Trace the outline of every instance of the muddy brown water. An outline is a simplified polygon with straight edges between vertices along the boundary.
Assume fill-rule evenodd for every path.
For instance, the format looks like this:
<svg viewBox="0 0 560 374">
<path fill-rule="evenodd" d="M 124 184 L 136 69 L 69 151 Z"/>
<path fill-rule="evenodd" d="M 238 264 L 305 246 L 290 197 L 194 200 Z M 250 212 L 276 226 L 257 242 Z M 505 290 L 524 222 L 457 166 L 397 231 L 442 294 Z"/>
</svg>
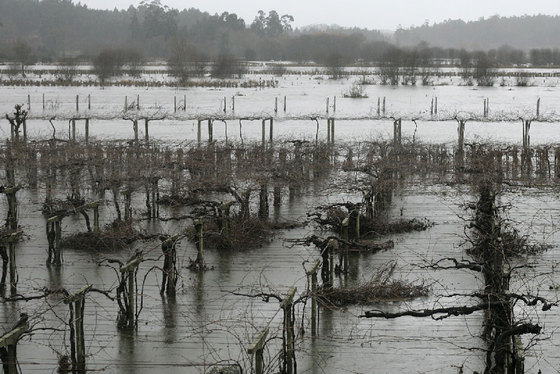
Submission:
<svg viewBox="0 0 560 374">
<path fill-rule="evenodd" d="M 87 297 L 85 323 L 88 369 L 112 373 L 182 372 L 187 373 L 207 372 L 212 365 L 239 362 L 247 369 L 252 365 L 244 349 L 263 327 L 270 326 L 272 339 L 264 359 L 271 369 L 276 367 L 282 318 L 276 301 L 269 302 L 232 295 L 231 291 L 250 292 L 263 289 L 281 294 L 295 284 L 300 294 L 307 287 L 303 266 L 319 256 L 313 247 L 288 247 L 284 239 L 304 237 L 312 228 L 281 231 L 270 244 L 260 249 L 233 252 L 206 251 L 205 262 L 214 268 L 199 275 L 184 268 L 187 258 L 195 258 L 195 247 L 184 239 L 180 242 L 178 255 L 181 271 L 179 292 L 174 302 L 160 296 L 158 286 L 161 275 L 153 271 L 145 278 L 143 307 L 135 333 L 119 332 L 116 327 L 117 304 L 94 292 Z M 470 299 L 458 297 L 444 300 L 441 295 L 471 292 L 480 288 L 481 280 L 471 272 L 454 270 L 436 271 L 419 268 L 419 264 L 445 257 L 463 257 L 463 217 L 469 216 L 457 203 L 469 200 L 467 188 L 460 190 L 442 186 L 430 187 L 415 186 L 397 193 L 389 211 L 392 218 L 428 218 L 437 224 L 428 231 L 389 236 L 396 244 L 394 249 L 375 254 L 354 254 L 351 259 L 352 273 L 336 282 L 349 285 L 370 279 L 378 268 L 390 261 L 398 261 L 397 277 L 424 282 L 431 285 L 431 296 L 412 301 L 396 302 L 337 310 L 321 309 L 318 337 L 310 338 L 307 314 L 303 326 L 306 332 L 297 342 L 298 373 L 333 373 L 456 372 L 460 366 L 467 372 L 482 370 L 484 356 L 478 349 L 485 345 L 478 337 L 483 319 L 482 313 L 438 321 L 428 318 L 404 317 L 396 320 L 362 319 L 357 317 L 363 310 L 376 309 L 394 311 L 466 303 Z M 42 287 L 63 287 L 73 292 L 87 283 L 101 289 L 115 287 L 116 277 L 114 270 L 96 265 L 101 256 L 126 259 L 130 251 L 100 255 L 79 250 L 67 249 L 64 254 L 64 264 L 59 268 L 45 266 L 47 244 L 44 229 L 45 221 L 38 209 L 44 197 L 35 191 L 24 190 L 18 198 L 26 203 L 20 208 L 21 224 L 28 236 L 17 248 L 19 284 L 18 291 L 24 294 L 34 294 Z M 527 191 L 520 194 L 505 195 L 503 199 L 517 202 L 509 215 L 524 229 L 549 243 L 557 243 L 554 218 L 560 207 L 553 191 Z M 51 372 L 56 370 L 58 353 L 68 354 L 64 331 L 38 330 L 20 342 L 18 354 L 23 372 Z M 26 311 L 40 327 L 64 329 L 69 312 L 60 298 L 53 296 L 45 302 L 2 303 L 0 313 L 3 327 Z M 539 343 L 529 351 L 528 368 L 552 369 L 560 362 L 554 353 L 557 310 L 526 315 L 545 323 L 545 336 L 552 338 Z M 558 259 L 555 246 L 534 261 L 540 267 L 523 273 L 515 287 L 529 289 L 554 298 L 556 292 L 547 290 L 555 281 L 554 274 L 536 276 L 540 273 L 549 272 Z M 311 188 L 291 201 L 287 199 L 275 214 L 287 219 L 301 219 L 312 206 L 337 198 Z M 158 242 L 138 243 L 148 253 L 139 273 L 139 283 L 160 253 Z M 147 230 L 174 233 L 187 223 L 148 223 L 144 224 Z M 82 219 L 76 216 L 63 219 L 63 233 L 86 229 Z M 100 211 L 104 224 L 114 219 L 114 209 L 108 205 Z M 298 316 L 296 325 L 300 327 L 302 322 Z M 525 307 L 519 316 L 525 316 Z"/>
<path fill-rule="evenodd" d="M 284 239 L 299 238 L 316 231 L 309 227 L 279 232 L 271 243 L 259 249 L 231 252 L 205 251 L 205 262 L 214 269 L 198 274 L 184 268 L 196 255 L 194 246 L 186 240 L 179 242 L 178 251 L 181 277 L 175 302 L 159 295 L 160 272 L 152 271 L 146 276 L 143 289 L 143 307 L 136 332 L 121 332 L 116 328 L 117 304 L 100 294 L 89 293 L 85 307 L 85 330 L 88 369 L 110 373 L 206 373 L 214 365 L 241 364 L 247 373 L 251 370 L 251 361 L 245 350 L 254 337 L 267 325 L 271 330 L 264 361 L 269 372 L 276 372 L 280 347 L 282 318 L 277 302 L 232 295 L 232 290 L 248 293 L 262 289 L 282 294 L 295 284 L 300 295 L 307 289 L 304 267 L 320 256 L 314 247 L 288 246 Z M 446 257 L 464 257 L 466 212 L 458 204 L 474 200 L 469 188 L 418 184 L 396 192 L 388 214 L 393 218 L 428 218 L 436 224 L 427 231 L 387 236 L 397 243 L 393 249 L 375 254 L 351 254 L 352 273 L 336 282 L 350 285 L 370 279 L 380 267 L 393 260 L 398 262 L 396 277 L 430 284 L 430 296 L 416 300 L 334 310 L 321 309 L 318 336 L 310 337 L 308 304 L 303 325 L 301 307 L 297 312 L 297 364 L 299 373 L 448 373 L 481 371 L 484 367 L 484 343 L 480 338 L 483 313 L 437 321 L 430 318 L 405 317 L 393 320 L 357 318 L 364 310 L 377 309 L 388 311 L 468 304 L 474 301 L 467 297 L 443 298 L 450 294 L 467 294 L 480 289 L 483 280 L 473 272 L 457 270 L 436 271 L 420 268 L 420 264 Z M 117 278 L 113 269 L 96 265 L 102 257 L 127 259 L 136 247 L 116 253 L 97 254 L 75 249 L 64 250 L 64 264 L 59 268 L 46 266 L 47 244 L 44 218 L 39 211 L 45 192 L 26 189 L 18 193 L 20 221 L 27 238 L 17 245 L 18 291 L 26 295 L 38 294 L 41 288 L 65 288 L 72 292 L 89 283 L 102 290 L 115 287 Z M 529 292 L 557 301 L 559 251 L 558 219 L 560 206 L 557 190 L 536 188 L 504 193 L 500 201 L 513 204 L 509 216 L 520 231 L 552 246 L 547 252 L 518 262 L 533 266 L 518 270 L 511 287 L 512 291 Z M 36 324 L 36 330 L 19 343 L 18 352 L 22 372 L 56 372 L 58 355 L 69 354 L 67 321 L 69 309 L 58 296 L 46 300 L 0 304 L 1 328 L 5 329 L 25 311 Z M 557 89 L 544 87 L 510 91 L 498 87 L 477 92 L 458 87 L 440 87 L 397 90 L 371 87 L 370 96 L 388 95 L 395 110 L 421 111 L 427 109 L 432 96 L 437 93 L 443 106 L 447 95 L 451 109 L 465 105 L 473 110 L 482 106 L 482 97 L 490 96 L 492 105 L 506 109 L 516 105 L 532 107 L 537 96 L 543 96 L 543 107 L 557 96 Z M 528 307 L 517 307 L 516 317 L 539 323 L 544 329 L 538 339 L 522 338 L 527 347 L 526 372 L 558 372 L 560 367 L 559 308 L 544 312 Z M 325 96 L 340 94 L 343 84 L 316 83 L 277 90 L 249 92 L 237 102 L 241 111 L 255 106 L 256 110 L 270 110 L 274 96 L 283 91 L 296 96 L 288 102 L 293 112 L 323 111 Z M 314 186 L 290 200 L 286 198 L 275 214 L 285 219 L 300 220 L 315 206 L 348 198 Z M 403 135 L 433 142 L 455 142 L 456 122 L 433 124 L 403 124 Z M 364 123 L 337 124 L 337 141 L 392 136 L 390 122 Z M 467 138 L 473 140 L 480 135 L 520 144 L 522 125 L 481 123 L 467 126 Z M 151 136 L 175 144 L 196 140 L 195 125 L 162 121 L 150 126 Z M 100 121 L 92 126 L 92 136 L 100 138 L 131 138 L 132 130 L 128 122 Z M 194 106 L 199 111 L 219 110 L 221 97 L 235 94 L 236 90 L 207 92 L 193 89 L 192 95 L 203 95 Z M 294 121 L 277 128 L 280 136 L 315 139 L 315 124 Z M 159 241 L 136 243 L 147 253 L 138 274 L 140 284 L 161 253 Z M 557 141 L 556 124 L 534 124 L 531 134 L 533 143 Z M 145 222 L 141 225 L 149 232 L 177 233 L 192 222 Z M 131 90 L 113 88 L 99 91 L 108 110 L 118 110 L 120 99 Z M 339 100 L 339 112 L 370 112 L 375 100 L 355 102 Z M 72 97 L 65 90 L 32 88 L 35 102 L 43 91 L 72 108 Z M 26 97 L 21 90 L 3 88 L 2 108 L 9 111 L 15 99 L 24 102 Z M 63 234 L 85 230 L 83 219 L 78 215 L 63 219 Z M 51 135 L 50 125 L 42 121 L 29 121 L 31 138 Z M 149 90 L 148 102 L 163 101 L 170 104 L 176 90 Z M 114 207 L 107 202 L 100 211 L 103 224 L 115 219 Z M 259 139 L 261 129 L 245 125 L 247 139 Z M 143 210 L 142 196 L 135 195 L 135 217 Z M 58 134 L 67 134 L 68 123 L 55 122 Z M 162 208 L 162 216 L 184 212 Z M 6 214 L 6 201 L 0 199 L 0 214 Z M 10 132 L 3 120 L 0 129 L 4 135 Z M 303 92 L 312 88 L 319 91 L 311 97 Z M 238 128 L 231 124 L 231 137 L 238 133 Z M 224 134 L 215 130 L 216 139 L 223 140 Z M 82 97 L 92 90 L 79 91 Z"/>
</svg>

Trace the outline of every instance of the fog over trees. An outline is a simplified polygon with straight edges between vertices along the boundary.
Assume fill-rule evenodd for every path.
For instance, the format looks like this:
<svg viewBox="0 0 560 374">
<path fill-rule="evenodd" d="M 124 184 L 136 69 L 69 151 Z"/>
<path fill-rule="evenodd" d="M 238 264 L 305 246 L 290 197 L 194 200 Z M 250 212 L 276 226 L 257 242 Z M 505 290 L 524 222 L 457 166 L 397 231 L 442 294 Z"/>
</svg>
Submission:
<svg viewBox="0 0 560 374">
<path fill-rule="evenodd" d="M 15 63 L 24 74 L 26 64 L 38 61 L 60 61 L 68 57 L 90 62 L 104 60 L 99 56 L 120 49 L 125 50 L 124 54 L 134 59 L 171 61 L 181 77 L 196 75 L 198 71 L 187 71 L 181 68 L 181 61 L 215 61 L 226 56 L 240 60 L 286 60 L 300 62 L 312 61 L 331 67 L 342 64 L 367 63 L 387 66 L 398 62 L 406 64 L 438 60 L 457 65 L 461 60 L 483 57 L 491 67 L 508 66 L 529 63 L 537 66 L 560 65 L 560 42 L 556 37 L 560 31 L 560 18 L 551 16 L 493 17 L 472 22 L 450 20 L 442 23 L 397 30 L 393 35 L 374 30 L 323 25 L 315 25 L 298 28 L 293 28 L 294 17 L 288 13 L 290 9 L 266 10 L 255 9 L 254 20 L 245 20 L 233 13 L 210 14 L 195 8 L 180 10 L 169 8 L 160 0 L 143 1 L 125 10 L 96 10 L 70 0 L 1 0 L 0 7 L 0 60 Z"/>
</svg>

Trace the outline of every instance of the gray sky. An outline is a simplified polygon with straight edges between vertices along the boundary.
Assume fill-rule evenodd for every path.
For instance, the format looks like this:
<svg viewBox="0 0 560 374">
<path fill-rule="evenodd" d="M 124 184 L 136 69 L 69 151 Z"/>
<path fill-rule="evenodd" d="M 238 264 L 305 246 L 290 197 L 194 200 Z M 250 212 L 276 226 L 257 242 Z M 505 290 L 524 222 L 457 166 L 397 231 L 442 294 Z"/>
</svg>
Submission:
<svg viewBox="0 0 560 374">
<path fill-rule="evenodd" d="M 475 20 L 481 17 L 487 17 L 498 14 L 502 16 L 543 14 L 552 15 L 560 14 L 560 0 L 535 0 L 531 1 L 511 0 L 393 0 L 340 0 L 336 1 L 318 0 L 290 0 L 276 1 L 268 0 L 250 1 L 242 0 L 238 1 L 224 0 L 162 0 L 162 4 L 179 9 L 194 7 L 212 14 L 226 12 L 235 13 L 244 18 L 247 23 L 251 23 L 260 8 L 265 11 L 275 10 L 280 14 L 292 14 L 295 19 L 294 26 L 302 26 L 312 24 L 338 24 L 342 26 L 355 26 L 375 29 L 394 30 L 400 25 L 406 28 L 412 25 L 421 25 L 427 20 L 431 23 L 451 19 Z M 113 9 L 115 5 L 119 8 L 127 8 L 131 5 L 138 5 L 141 1 L 123 0 L 75 0 L 87 5 L 91 8 L 108 9 Z"/>
</svg>

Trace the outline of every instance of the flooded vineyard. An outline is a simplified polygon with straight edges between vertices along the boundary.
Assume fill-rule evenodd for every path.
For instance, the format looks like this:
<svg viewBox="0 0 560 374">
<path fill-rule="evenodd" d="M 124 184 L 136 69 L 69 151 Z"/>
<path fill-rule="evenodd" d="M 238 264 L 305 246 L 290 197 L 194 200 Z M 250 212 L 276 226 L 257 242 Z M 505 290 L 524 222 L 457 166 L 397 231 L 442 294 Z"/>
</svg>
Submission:
<svg viewBox="0 0 560 374">
<path fill-rule="evenodd" d="M 0 100 L 0 108 L 8 114 L 1 124 L 1 208 L 0 254 L 2 258 L 0 355 L 6 372 L 209 373 L 428 373 L 519 373 L 556 372 L 560 366 L 558 302 L 558 181 L 560 177 L 560 146 L 555 131 L 558 121 L 552 103 L 557 92 L 536 88 L 523 94 L 498 88 L 479 93 L 463 87 L 393 91 L 380 87 L 372 100 L 354 101 L 333 98 L 343 85 L 322 84 L 316 97 L 304 93 L 311 88 L 292 76 L 283 89 L 251 90 L 236 96 L 236 89 L 188 91 L 187 95 L 168 89 L 129 93 L 120 88 L 72 93 L 61 89 L 20 90 Z"/>
</svg>

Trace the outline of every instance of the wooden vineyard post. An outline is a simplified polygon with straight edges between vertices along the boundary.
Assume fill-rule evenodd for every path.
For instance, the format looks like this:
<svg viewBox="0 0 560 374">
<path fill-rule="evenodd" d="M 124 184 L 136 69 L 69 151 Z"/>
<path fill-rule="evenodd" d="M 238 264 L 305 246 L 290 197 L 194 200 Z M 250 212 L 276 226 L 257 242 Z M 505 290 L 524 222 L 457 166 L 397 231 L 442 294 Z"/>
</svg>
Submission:
<svg viewBox="0 0 560 374">
<path fill-rule="evenodd" d="M 23 141 L 26 142 L 27 140 L 27 126 L 26 119 L 23 119 L 22 125 L 23 129 Z"/>
<path fill-rule="evenodd" d="M 76 111 L 78 114 L 79 110 L 79 95 L 76 95 Z"/>
<path fill-rule="evenodd" d="M 177 111 L 177 99 L 175 95 L 174 97 L 174 113 L 178 112 Z"/>
<path fill-rule="evenodd" d="M 213 126 L 212 119 L 208 119 L 208 142 L 211 143 L 213 142 Z"/>
<path fill-rule="evenodd" d="M 336 143 L 335 142 L 335 119 L 331 117 L 331 118 L 328 119 L 328 126 L 330 127 L 330 131 L 328 131 L 328 134 L 330 134 L 330 138 L 327 140 L 332 144 Z"/>
<path fill-rule="evenodd" d="M 186 112 L 187 106 L 187 102 L 186 95 L 184 95 L 183 100 L 183 111 Z"/>
<path fill-rule="evenodd" d="M 337 112 L 336 111 L 336 96 L 334 96 L 333 99 L 333 113 Z"/>
<path fill-rule="evenodd" d="M 284 96 L 283 101 L 283 111 L 286 112 L 287 108 L 287 98 L 288 97 Z"/>
<path fill-rule="evenodd" d="M 6 195 L 8 202 L 8 212 L 6 220 L 6 226 L 12 230 L 17 230 L 18 224 L 18 210 L 16 194 L 21 188 L 19 185 L 15 187 L 10 187 L 4 188 L 2 192 Z"/>
<path fill-rule="evenodd" d="M 235 96 L 232 96 L 231 99 L 231 109 L 233 113 L 235 110 Z"/>
<path fill-rule="evenodd" d="M 540 103 L 541 101 L 540 96 L 537 100 L 536 109 L 536 118 L 538 119 L 540 116 Z"/>
<path fill-rule="evenodd" d="M 194 221 L 194 225 L 197 237 L 196 241 L 197 247 L 197 254 L 196 263 L 199 269 L 203 268 L 204 245 L 204 222 L 202 218 L 200 218 Z"/>
<path fill-rule="evenodd" d="M 149 119 L 147 118 L 144 119 L 145 129 L 145 141 L 148 142 L 149 140 Z"/>
<path fill-rule="evenodd" d="M 384 117 L 386 113 L 386 97 L 383 97 L 382 108 L 382 113 Z"/>
<path fill-rule="evenodd" d="M 274 111 L 276 115 L 278 111 L 278 99 L 279 98 L 275 97 L 275 100 Z"/>
<path fill-rule="evenodd" d="M 18 374 L 19 372 L 17 360 L 17 349 L 16 349 L 18 341 L 21 335 L 29 331 L 29 326 L 26 314 L 12 329 L 2 336 L 0 338 L 0 347 L 7 351 L 6 360 L 5 362 L 3 357 L 2 360 L 3 368 L 8 370 L 3 372 L 6 374 Z"/>
<path fill-rule="evenodd" d="M 266 119 L 262 119 L 262 127 L 261 131 L 262 139 L 262 146 L 265 147 L 266 143 Z"/>
<path fill-rule="evenodd" d="M 136 303 L 136 273 L 139 265 L 142 261 L 142 257 L 135 257 L 130 261 L 126 264 L 120 267 L 120 272 L 124 278 L 126 273 L 127 285 L 127 299 L 124 301 L 127 306 L 125 313 L 125 320 L 120 322 L 121 327 L 131 328 L 136 326 L 136 314 L 137 310 Z"/>
<path fill-rule="evenodd" d="M 8 247 L 8 254 L 3 253 L 3 266 L 2 277 L 0 283 L 0 288 L 4 290 L 6 278 L 6 272 L 9 265 L 9 273 L 10 295 L 14 297 L 17 292 L 17 270 L 16 263 L 15 246 L 17 242 L 21 236 L 23 232 L 21 231 L 16 231 L 0 237 L 0 247 L 2 247 L 2 251 L 5 251 L 5 245 L 9 246 Z"/>
<path fill-rule="evenodd" d="M 458 120 L 458 130 L 457 128 L 458 134 L 458 153 L 463 154 L 464 152 L 464 140 L 465 126 L 466 120 Z"/>
<path fill-rule="evenodd" d="M 85 121 L 85 140 L 87 144 L 89 141 L 89 118 L 86 118 Z"/>
<path fill-rule="evenodd" d="M 124 111 L 125 113 L 128 109 L 128 100 L 127 96 L 125 96 L 124 103 Z"/>
<path fill-rule="evenodd" d="M 380 117 L 381 113 L 381 99 L 382 98 L 378 97 L 377 104 L 377 116 Z"/>
<path fill-rule="evenodd" d="M 247 350 L 248 354 L 254 355 L 255 361 L 255 374 L 264 374 L 263 352 L 265 345 L 267 336 L 269 332 L 269 328 L 265 328 L 251 344 Z"/>
<path fill-rule="evenodd" d="M 311 278 L 311 334 L 313 337 L 317 335 L 317 322 L 318 318 L 317 299 L 317 286 L 318 288 L 317 279 L 318 281 L 317 274 L 321 262 L 318 258 L 313 265 L 310 270 L 306 271 L 307 279 Z"/>
<path fill-rule="evenodd" d="M 342 225 L 342 231 L 343 237 L 346 242 L 350 241 L 349 235 L 349 231 L 350 221 L 349 217 L 347 217 L 343 220 Z M 343 259 L 343 263 L 341 265 L 341 269 L 339 269 L 343 272 L 347 272 L 348 270 L 348 246 L 346 243 L 344 246 L 344 251 L 342 255 Z"/>
<path fill-rule="evenodd" d="M 49 245 L 48 263 L 52 263 L 59 266 L 62 262 L 62 249 L 60 244 L 61 238 L 61 226 L 62 216 L 53 216 L 47 220 L 47 234 Z"/>
<path fill-rule="evenodd" d="M 283 347 L 285 362 L 285 373 L 290 374 L 295 374 L 295 355 L 294 322 L 292 318 L 292 309 L 294 296 L 297 290 L 297 287 L 292 287 L 288 292 L 285 298 L 281 302 L 280 306 L 284 313 L 284 336 Z"/>
<path fill-rule="evenodd" d="M 134 141 L 137 146 L 138 144 L 139 139 L 138 128 L 138 121 L 139 120 L 135 119 L 133 121 L 134 140 Z"/>
<path fill-rule="evenodd" d="M 129 187 L 123 191 L 123 193 L 125 198 L 124 219 L 126 221 L 130 221 L 132 218 L 132 201 L 131 194 L 132 196 L 132 191 Z"/>
<path fill-rule="evenodd" d="M 76 119 L 72 118 L 74 119 L 71 119 L 72 138 L 73 141 L 77 140 L 76 139 Z"/>
<path fill-rule="evenodd" d="M 100 230 L 99 219 L 99 204 L 95 204 L 97 205 L 93 206 L 93 211 L 94 229 L 93 227 L 94 233 L 99 234 Z"/>
<path fill-rule="evenodd" d="M 69 305 L 70 311 L 70 322 L 69 320 L 70 332 L 71 358 L 73 372 L 77 372 L 79 374 L 86 374 L 85 346 L 84 319 L 85 295 L 92 289 L 92 285 L 89 285 L 82 288 L 74 294 L 67 297 L 64 301 L 65 304 Z"/>
<path fill-rule="evenodd" d="M 430 111 L 430 115 L 433 116 L 434 114 L 434 99 L 433 96 L 431 100 Z"/>
<path fill-rule="evenodd" d="M 530 147 L 530 135 L 529 133 L 531 124 L 531 120 L 527 119 L 526 121 L 522 119 L 523 131 L 523 143 L 522 160 L 522 164 L 523 164 L 527 163 L 529 155 Z"/>
<path fill-rule="evenodd" d="M 88 102 L 88 110 L 91 110 L 91 94 L 88 94 L 88 100 L 87 98 Z"/>
<path fill-rule="evenodd" d="M 197 124 L 197 144 L 199 148 L 201 145 L 201 136 L 202 120 L 200 119 L 198 119 Z"/>
<path fill-rule="evenodd" d="M 272 144 L 273 142 L 273 117 L 269 118 L 269 143 Z"/>
<path fill-rule="evenodd" d="M 398 118 L 400 119 L 395 119 L 393 124 L 394 128 L 394 147 L 398 149 L 401 147 L 402 141 L 402 119 Z"/>
<path fill-rule="evenodd" d="M 354 226 L 355 234 L 355 240 L 360 240 L 360 208 L 359 208 L 355 210 L 351 213 L 354 215 L 354 220 L 355 228 Z"/>
<path fill-rule="evenodd" d="M 220 205 L 218 209 L 219 209 L 221 225 L 221 229 L 222 229 L 225 237 L 229 237 L 230 225 L 230 214 L 231 206 L 236 202 L 233 201 L 226 203 Z"/>
<path fill-rule="evenodd" d="M 162 296 L 164 292 L 171 297 L 175 296 L 176 292 L 176 284 L 178 276 L 176 265 L 176 245 L 178 240 L 178 236 L 177 234 L 162 241 L 162 249 L 164 256 L 164 260 L 161 291 Z"/>
<path fill-rule="evenodd" d="M 139 95 L 137 95 L 136 104 L 136 110 L 140 110 L 140 108 Z"/>
<path fill-rule="evenodd" d="M 326 100 L 326 112 L 328 115 L 329 111 L 329 97 L 327 97 Z"/>
</svg>

